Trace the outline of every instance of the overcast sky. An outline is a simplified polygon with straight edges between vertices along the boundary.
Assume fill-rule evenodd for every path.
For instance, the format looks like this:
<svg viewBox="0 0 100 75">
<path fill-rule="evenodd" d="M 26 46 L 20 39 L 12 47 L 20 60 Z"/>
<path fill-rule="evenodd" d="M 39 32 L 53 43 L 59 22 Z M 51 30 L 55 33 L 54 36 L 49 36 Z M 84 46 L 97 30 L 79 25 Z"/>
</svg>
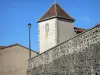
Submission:
<svg viewBox="0 0 100 75">
<path fill-rule="evenodd" d="M 1 46 L 5 46 L 13 44 L 18 43 L 26 47 L 28 47 L 28 29 L 27 24 L 30 23 L 32 24 L 31 33 L 31 39 L 32 49 L 36 51 L 38 51 L 38 31 L 37 26 L 39 25 L 35 22 L 48 10 L 48 8 L 53 4 L 54 0 L 0 0 L 0 44 Z M 76 20 L 74 24 L 74 26 L 78 27 L 85 28 L 87 29 L 92 27 L 99 23 L 100 23 L 100 0 L 56 0 L 59 5 L 71 16 Z"/>
</svg>

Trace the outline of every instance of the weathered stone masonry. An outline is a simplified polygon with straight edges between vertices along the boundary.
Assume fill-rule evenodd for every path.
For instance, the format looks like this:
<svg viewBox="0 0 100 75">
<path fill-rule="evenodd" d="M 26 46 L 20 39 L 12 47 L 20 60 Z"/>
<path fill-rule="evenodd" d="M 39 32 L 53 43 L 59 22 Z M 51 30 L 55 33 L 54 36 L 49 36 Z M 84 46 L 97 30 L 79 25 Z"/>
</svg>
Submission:
<svg viewBox="0 0 100 75">
<path fill-rule="evenodd" d="M 37 56 L 33 58 L 28 61 L 29 62 L 27 72 L 28 75 L 100 75 L 100 25 L 98 25 L 94 27 L 74 37 L 61 44 L 54 47 L 41 54 L 40 54 Z"/>
</svg>

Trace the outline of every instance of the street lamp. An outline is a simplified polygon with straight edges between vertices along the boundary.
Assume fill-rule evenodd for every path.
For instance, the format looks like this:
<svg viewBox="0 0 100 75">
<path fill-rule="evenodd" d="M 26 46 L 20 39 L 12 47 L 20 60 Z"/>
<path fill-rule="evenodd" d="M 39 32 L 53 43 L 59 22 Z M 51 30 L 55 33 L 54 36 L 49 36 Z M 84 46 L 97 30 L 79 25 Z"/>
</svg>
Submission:
<svg viewBox="0 0 100 75">
<path fill-rule="evenodd" d="M 31 59 L 31 44 L 30 33 L 31 24 L 29 22 L 28 26 L 29 30 L 29 59 Z"/>
</svg>

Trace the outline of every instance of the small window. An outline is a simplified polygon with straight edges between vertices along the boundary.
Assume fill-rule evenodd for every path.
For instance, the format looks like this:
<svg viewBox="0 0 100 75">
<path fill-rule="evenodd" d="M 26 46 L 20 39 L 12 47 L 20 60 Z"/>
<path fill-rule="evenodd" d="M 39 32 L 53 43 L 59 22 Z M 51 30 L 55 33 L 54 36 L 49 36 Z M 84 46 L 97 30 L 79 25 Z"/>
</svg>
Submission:
<svg viewBox="0 0 100 75">
<path fill-rule="evenodd" d="M 48 32 L 49 32 L 49 26 L 48 22 L 45 26 L 45 31 Z"/>
</svg>

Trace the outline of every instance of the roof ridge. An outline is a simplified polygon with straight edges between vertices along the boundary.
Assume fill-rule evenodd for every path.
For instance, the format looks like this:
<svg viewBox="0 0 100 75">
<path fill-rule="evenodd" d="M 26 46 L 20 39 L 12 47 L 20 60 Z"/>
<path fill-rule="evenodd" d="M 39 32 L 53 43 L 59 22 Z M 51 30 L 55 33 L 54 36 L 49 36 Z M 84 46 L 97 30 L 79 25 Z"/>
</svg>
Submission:
<svg viewBox="0 0 100 75">
<path fill-rule="evenodd" d="M 30 49 L 17 43 L 15 44 L 11 44 L 13 45 L 6 46 L 0 49 L 1 50 L 7 48 L 18 45 L 19 46 L 20 46 L 29 50 Z M 39 53 L 35 51 L 31 49 L 31 51 L 36 52 L 34 53 Z"/>
<path fill-rule="evenodd" d="M 57 13 L 57 4 L 55 2 L 55 16 L 59 15 Z"/>
</svg>

